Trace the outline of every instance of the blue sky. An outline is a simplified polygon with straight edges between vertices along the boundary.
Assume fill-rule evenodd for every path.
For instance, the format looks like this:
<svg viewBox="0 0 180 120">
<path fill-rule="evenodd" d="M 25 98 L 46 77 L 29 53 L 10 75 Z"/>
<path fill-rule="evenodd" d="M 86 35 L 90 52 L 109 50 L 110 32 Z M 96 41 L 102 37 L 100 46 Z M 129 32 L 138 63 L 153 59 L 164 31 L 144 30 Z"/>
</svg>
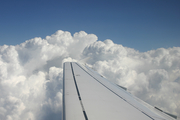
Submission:
<svg viewBox="0 0 180 120">
<path fill-rule="evenodd" d="M 130 47 L 143 52 L 148 50 L 155 49 L 162 47 L 166 48 L 175 46 L 180 47 L 180 0 L 62 0 L 5 0 L 1 1 L 0 8 L 0 45 L 14 45 L 19 44 L 29 39 L 36 37 L 40 37 L 45 38 L 45 36 L 50 35 L 54 33 L 58 30 L 68 31 L 73 34 L 82 30 L 83 31 L 97 35 L 99 40 L 103 41 L 106 39 L 111 39 L 114 43 L 121 44 L 124 46 Z"/>
</svg>

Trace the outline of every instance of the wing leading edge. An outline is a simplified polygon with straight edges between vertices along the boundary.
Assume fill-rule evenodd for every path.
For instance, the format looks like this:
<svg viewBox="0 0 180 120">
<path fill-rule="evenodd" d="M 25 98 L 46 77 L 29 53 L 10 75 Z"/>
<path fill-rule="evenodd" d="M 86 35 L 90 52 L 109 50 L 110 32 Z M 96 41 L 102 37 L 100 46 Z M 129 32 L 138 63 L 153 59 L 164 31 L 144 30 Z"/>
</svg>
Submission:
<svg viewBox="0 0 180 120">
<path fill-rule="evenodd" d="M 65 64 L 64 62 L 63 75 L 63 120 L 110 120 L 108 119 L 118 120 L 123 119 L 128 120 L 137 119 L 146 120 L 174 120 L 174 118 L 169 116 L 156 108 L 153 107 L 135 97 L 126 91 L 125 89 L 114 84 L 105 79 L 105 78 L 89 68 L 78 63 L 74 62 L 66 62 Z"/>
</svg>

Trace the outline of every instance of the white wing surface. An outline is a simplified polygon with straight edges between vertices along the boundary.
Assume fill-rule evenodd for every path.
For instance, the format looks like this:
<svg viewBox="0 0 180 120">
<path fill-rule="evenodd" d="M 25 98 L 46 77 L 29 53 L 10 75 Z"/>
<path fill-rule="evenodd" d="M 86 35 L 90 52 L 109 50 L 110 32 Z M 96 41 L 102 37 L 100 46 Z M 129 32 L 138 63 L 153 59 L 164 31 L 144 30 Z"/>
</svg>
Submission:
<svg viewBox="0 0 180 120">
<path fill-rule="evenodd" d="M 123 88 L 116 85 L 110 82 L 96 72 L 85 66 L 78 63 L 72 62 L 64 62 L 63 81 L 63 120 L 173 120 L 177 116 L 170 115 L 172 114 L 167 115 L 166 113 L 159 109 L 151 106 L 137 98 L 132 95 Z"/>
</svg>

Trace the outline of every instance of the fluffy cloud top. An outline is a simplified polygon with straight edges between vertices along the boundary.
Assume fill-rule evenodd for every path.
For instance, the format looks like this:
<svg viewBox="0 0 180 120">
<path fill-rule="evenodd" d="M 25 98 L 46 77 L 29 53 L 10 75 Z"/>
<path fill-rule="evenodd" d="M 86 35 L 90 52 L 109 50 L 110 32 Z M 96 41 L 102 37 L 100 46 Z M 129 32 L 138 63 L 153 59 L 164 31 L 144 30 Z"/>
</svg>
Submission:
<svg viewBox="0 0 180 120">
<path fill-rule="evenodd" d="M 48 36 L 44 39 L 40 38 L 34 38 L 26 41 L 20 45 L 12 46 L 5 45 L 0 47 L 0 119 L 5 120 L 38 120 L 61 119 L 62 83 L 62 63 L 66 61 L 80 61 L 81 59 L 90 58 L 85 61 L 96 70 L 110 80 L 120 85 L 127 87 L 130 92 L 152 105 L 157 106 L 165 110 L 180 116 L 180 51 L 179 47 L 170 48 L 166 49 L 162 48 L 141 53 L 131 48 L 128 48 L 121 45 L 115 44 L 110 40 L 101 41 L 97 41 L 97 36 L 93 34 L 88 34 L 83 31 L 76 33 L 72 36 L 70 32 L 58 30 L 55 34 Z"/>
</svg>

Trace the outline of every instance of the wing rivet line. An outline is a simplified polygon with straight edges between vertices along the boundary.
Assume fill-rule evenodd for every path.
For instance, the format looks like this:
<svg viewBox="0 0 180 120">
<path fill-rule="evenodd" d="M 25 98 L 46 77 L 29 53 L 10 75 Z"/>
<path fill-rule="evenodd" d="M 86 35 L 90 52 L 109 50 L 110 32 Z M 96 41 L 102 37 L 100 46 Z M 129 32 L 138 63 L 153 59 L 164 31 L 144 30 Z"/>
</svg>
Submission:
<svg viewBox="0 0 180 120">
<path fill-rule="evenodd" d="M 76 80 L 73 68 L 72 63 L 71 61 L 70 65 L 71 63 L 72 72 L 75 85 L 77 92 L 80 103 L 82 108 L 83 114 L 85 118 L 85 120 L 88 120 L 88 118 L 83 105 L 79 91 Z"/>
</svg>

